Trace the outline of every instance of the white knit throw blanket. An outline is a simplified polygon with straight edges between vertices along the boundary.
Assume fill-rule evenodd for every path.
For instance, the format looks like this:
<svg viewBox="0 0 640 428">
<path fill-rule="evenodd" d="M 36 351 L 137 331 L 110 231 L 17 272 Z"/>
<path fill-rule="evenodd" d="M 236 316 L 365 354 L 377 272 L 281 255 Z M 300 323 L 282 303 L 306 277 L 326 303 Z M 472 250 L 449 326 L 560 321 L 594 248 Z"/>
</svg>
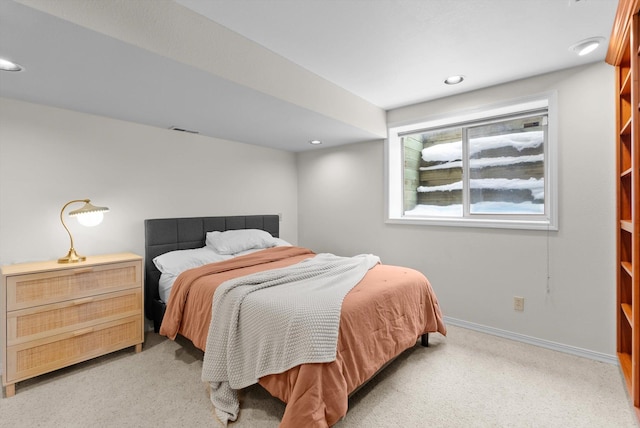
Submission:
<svg viewBox="0 0 640 428">
<path fill-rule="evenodd" d="M 210 396 L 218 418 L 225 426 L 229 420 L 235 421 L 239 411 L 239 404 L 236 390 L 257 383 L 259 378 L 269 374 L 280 373 L 303 363 L 319 363 L 335 361 L 341 307 L 344 297 L 364 277 L 368 270 L 381 261 L 377 256 L 367 254 L 348 258 L 324 253 L 289 267 L 261 272 L 224 282 L 215 291 L 212 306 L 212 316 L 208 334 L 203 364 L 202 380 L 210 384 Z"/>
</svg>

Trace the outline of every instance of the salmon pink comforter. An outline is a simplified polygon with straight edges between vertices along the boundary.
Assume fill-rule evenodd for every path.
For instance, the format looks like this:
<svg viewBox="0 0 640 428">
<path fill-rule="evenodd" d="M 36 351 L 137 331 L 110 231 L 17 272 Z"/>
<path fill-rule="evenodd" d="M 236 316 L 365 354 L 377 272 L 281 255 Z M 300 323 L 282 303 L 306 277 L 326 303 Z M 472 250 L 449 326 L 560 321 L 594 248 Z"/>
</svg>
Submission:
<svg viewBox="0 0 640 428">
<path fill-rule="evenodd" d="M 431 332 L 447 333 L 437 299 L 426 277 L 419 272 L 409 268 L 386 265 L 377 265 L 369 271 L 362 281 L 347 294 L 342 305 L 336 360 L 329 363 L 300 365 L 282 373 L 265 376 L 258 381 L 267 391 L 287 404 L 280 428 L 306 427 L 328 427 L 334 424 L 346 414 L 349 394 L 375 374 L 384 364 L 415 344 L 419 335 Z M 173 339 L 180 334 L 191 340 L 195 346 L 204 351 L 210 322 L 213 295 L 218 285 L 227 280 L 265 270 L 289 266 L 315 255 L 312 251 L 299 247 L 275 247 L 222 262 L 214 263 L 184 272 L 175 280 L 159 333 Z"/>
</svg>

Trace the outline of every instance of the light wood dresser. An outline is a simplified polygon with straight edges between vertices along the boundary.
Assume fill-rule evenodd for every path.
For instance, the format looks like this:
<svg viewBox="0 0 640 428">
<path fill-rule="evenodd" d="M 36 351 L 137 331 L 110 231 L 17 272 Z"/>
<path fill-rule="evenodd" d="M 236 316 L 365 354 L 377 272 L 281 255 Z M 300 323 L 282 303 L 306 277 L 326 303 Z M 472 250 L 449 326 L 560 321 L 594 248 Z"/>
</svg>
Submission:
<svg viewBox="0 0 640 428">
<path fill-rule="evenodd" d="M 6 397 L 15 395 L 15 383 L 67 366 L 134 345 L 136 352 L 141 352 L 144 335 L 142 268 L 142 257 L 129 253 L 88 257 L 84 263 L 60 264 L 55 261 L 28 263 L 3 266 L 0 302 L 2 376 Z"/>
</svg>

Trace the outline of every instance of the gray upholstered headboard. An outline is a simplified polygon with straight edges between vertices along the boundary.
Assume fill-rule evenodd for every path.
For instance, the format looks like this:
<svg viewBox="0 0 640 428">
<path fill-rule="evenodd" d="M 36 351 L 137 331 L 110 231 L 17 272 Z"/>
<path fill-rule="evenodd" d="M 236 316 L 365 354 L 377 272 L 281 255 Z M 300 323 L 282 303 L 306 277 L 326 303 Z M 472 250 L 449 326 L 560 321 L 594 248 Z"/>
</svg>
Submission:
<svg viewBox="0 0 640 428">
<path fill-rule="evenodd" d="M 205 246 L 206 232 L 245 229 L 260 229 L 268 232 L 275 237 L 279 237 L 279 215 L 252 215 L 250 216 L 231 216 L 149 219 L 145 220 L 145 311 L 146 317 L 154 322 L 154 329 L 158 330 L 166 307 L 159 297 L 158 286 L 160 274 L 153 262 L 153 258 L 159 255 L 173 250 L 199 248 Z"/>
</svg>

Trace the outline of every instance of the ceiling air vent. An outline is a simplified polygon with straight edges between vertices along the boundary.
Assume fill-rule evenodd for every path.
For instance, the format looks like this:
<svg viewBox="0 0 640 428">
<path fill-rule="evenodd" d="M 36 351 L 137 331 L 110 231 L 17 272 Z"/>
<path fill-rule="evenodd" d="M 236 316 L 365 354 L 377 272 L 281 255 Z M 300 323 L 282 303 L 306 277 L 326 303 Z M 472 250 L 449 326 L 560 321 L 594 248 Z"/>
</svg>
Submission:
<svg viewBox="0 0 640 428">
<path fill-rule="evenodd" d="M 199 131 L 190 130 L 174 126 L 172 126 L 168 129 L 172 130 L 189 133 L 195 134 L 199 134 Z"/>
</svg>

